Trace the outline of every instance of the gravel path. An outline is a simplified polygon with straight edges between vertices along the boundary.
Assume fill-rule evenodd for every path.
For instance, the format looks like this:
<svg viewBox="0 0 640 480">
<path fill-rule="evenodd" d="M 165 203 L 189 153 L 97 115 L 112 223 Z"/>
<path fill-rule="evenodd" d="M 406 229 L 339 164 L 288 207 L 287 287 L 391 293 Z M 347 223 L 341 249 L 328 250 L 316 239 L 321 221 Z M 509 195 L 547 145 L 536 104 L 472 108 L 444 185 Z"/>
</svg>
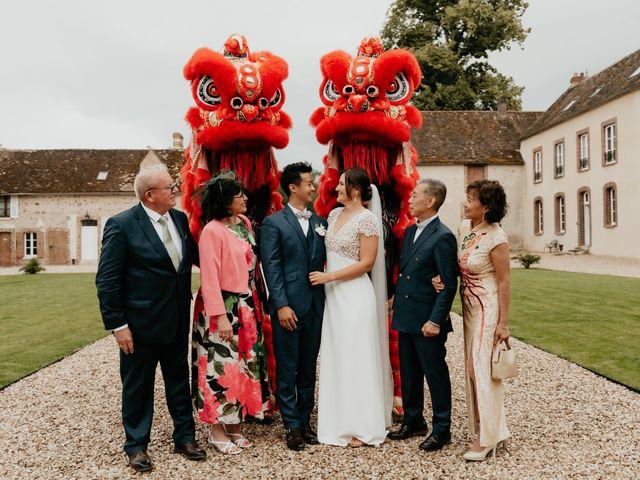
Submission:
<svg viewBox="0 0 640 480">
<path fill-rule="evenodd" d="M 172 452 L 171 422 L 165 405 L 161 382 L 157 381 L 156 410 L 149 452 L 155 464 L 155 470 L 143 477 L 132 472 L 121 449 L 123 434 L 119 414 L 120 399 L 116 349 L 112 338 L 107 337 L 11 386 L 0 392 L 0 479 L 101 479 L 132 478 L 164 479 L 331 478 L 471 478 L 537 479 L 544 478 L 640 478 L 640 395 L 559 358 L 518 341 L 513 341 L 521 366 L 521 376 L 506 384 L 507 421 L 514 437 L 509 452 L 499 449 L 496 461 L 466 464 L 461 458 L 468 440 L 462 366 L 462 341 L 460 320 L 456 319 L 456 332 L 450 336 L 448 357 L 453 383 L 453 443 L 437 453 L 422 453 L 417 448 L 420 439 L 386 443 L 380 447 L 355 449 L 319 446 L 297 453 L 287 450 L 282 440 L 283 430 L 279 420 L 271 426 L 250 425 L 245 430 L 257 446 L 236 457 L 224 457 L 208 446 L 209 458 L 201 463 L 190 462 Z M 204 439 L 204 430 L 198 427 L 198 439 Z"/>
</svg>

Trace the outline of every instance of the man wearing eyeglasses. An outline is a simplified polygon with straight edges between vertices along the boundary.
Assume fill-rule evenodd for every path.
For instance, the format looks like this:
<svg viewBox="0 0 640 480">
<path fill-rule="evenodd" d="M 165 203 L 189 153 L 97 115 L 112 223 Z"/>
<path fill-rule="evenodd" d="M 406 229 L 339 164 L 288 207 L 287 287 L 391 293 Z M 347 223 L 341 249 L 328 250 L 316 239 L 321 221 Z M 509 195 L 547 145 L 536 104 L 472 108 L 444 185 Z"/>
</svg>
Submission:
<svg viewBox="0 0 640 480">
<path fill-rule="evenodd" d="M 153 398 L 156 366 L 160 363 L 164 380 L 167 405 L 173 421 L 175 451 L 192 460 L 204 460 L 207 454 L 195 442 L 195 432 L 190 395 L 187 355 L 189 341 L 192 264 L 198 263 L 198 248 L 189 230 L 186 214 L 175 209 L 178 187 L 163 164 L 141 169 L 135 179 L 133 188 L 140 202 L 132 208 L 108 219 L 105 225 L 96 283 L 103 321 L 106 329 L 112 331 L 120 350 L 120 372 L 122 383 L 122 417 L 126 438 L 124 449 L 134 470 L 142 472 L 151 470 L 153 466 L 147 453 L 153 414 Z"/>
</svg>

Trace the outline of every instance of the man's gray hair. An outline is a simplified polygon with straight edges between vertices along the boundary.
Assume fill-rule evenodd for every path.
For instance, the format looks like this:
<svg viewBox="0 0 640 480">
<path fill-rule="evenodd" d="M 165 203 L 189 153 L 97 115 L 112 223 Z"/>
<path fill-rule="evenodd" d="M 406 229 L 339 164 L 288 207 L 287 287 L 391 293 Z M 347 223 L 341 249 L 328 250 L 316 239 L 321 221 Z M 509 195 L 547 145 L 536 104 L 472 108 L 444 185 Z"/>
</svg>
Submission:
<svg viewBox="0 0 640 480">
<path fill-rule="evenodd" d="M 141 200 L 146 192 L 157 185 L 155 185 L 158 176 L 164 173 L 168 173 L 167 166 L 163 163 L 159 163 L 148 166 L 142 167 L 136 176 L 133 184 L 135 193 L 138 199 Z"/>
<path fill-rule="evenodd" d="M 444 202 L 446 197 L 447 191 L 445 184 L 441 181 L 436 179 L 426 178 L 428 179 L 421 179 L 418 183 L 421 185 L 426 185 L 424 191 L 426 194 L 434 197 L 436 201 L 434 207 L 437 212 Z"/>
</svg>

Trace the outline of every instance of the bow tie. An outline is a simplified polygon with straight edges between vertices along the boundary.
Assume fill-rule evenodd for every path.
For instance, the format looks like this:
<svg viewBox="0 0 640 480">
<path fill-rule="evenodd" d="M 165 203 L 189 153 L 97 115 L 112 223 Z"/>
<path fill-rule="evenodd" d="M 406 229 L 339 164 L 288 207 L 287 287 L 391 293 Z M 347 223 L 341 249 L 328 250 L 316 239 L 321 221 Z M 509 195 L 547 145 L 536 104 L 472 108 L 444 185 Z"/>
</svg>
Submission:
<svg viewBox="0 0 640 480">
<path fill-rule="evenodd" d="M 312 214 L 309 210 L 304 210 L 306 211 L 300 212 L 298 211 L 294 212 L 297 219 L 304 219 L 308 220 L 311 218 Z"/>
</svg>

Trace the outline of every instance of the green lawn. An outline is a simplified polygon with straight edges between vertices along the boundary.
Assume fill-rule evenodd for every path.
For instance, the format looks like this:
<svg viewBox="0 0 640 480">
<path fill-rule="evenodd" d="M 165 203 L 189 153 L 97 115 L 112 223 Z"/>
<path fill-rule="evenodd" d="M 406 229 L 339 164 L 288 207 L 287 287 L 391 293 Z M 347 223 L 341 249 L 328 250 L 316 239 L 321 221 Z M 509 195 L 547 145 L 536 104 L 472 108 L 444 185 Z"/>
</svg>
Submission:
<svg viewBox="0 0 640 480">
<path fill-rule="evenodd" d="M 512 274 L 512 292 L 510 322 L 512 334 L 522 340 L 635 388 L 640 389 L 640 303 L 636 299 L 640 290 L 640 279 L 561 272 L 538 269 L 513 269 Z M 94 274 L 48 274 L 9 276 L 0 276 L 0 387 L 5 385 L 63 357 L 105 335 L 99 313 L 94 283 Z M 453 308 L 460 313 L 459 297 Z M 198 277 L 194 274 L 194 291 L 198 284 Z"/>
<path fill-rule="evenodd" d="M 51 363 L 106 335 L 99 311 L 93 273 L 80 273 L 78 274 L 49 274 L 0 276 L 0 384 L 0 388 Z M 194 274 L 194 285 L 198 285 L 198 276 Z"/>
<path fill-rule="evenodd" d="M 640 291 L 640 279 L 634 278 L 572 273 L 537 269 L 513 269 L 511 275 L 510 329 L 514 337 L 632 387 L 640 390 L 640 303 L 637 299 Z M 460 304 L 458 296 L 453 309 L 460 313 Z"/>
</svg>

